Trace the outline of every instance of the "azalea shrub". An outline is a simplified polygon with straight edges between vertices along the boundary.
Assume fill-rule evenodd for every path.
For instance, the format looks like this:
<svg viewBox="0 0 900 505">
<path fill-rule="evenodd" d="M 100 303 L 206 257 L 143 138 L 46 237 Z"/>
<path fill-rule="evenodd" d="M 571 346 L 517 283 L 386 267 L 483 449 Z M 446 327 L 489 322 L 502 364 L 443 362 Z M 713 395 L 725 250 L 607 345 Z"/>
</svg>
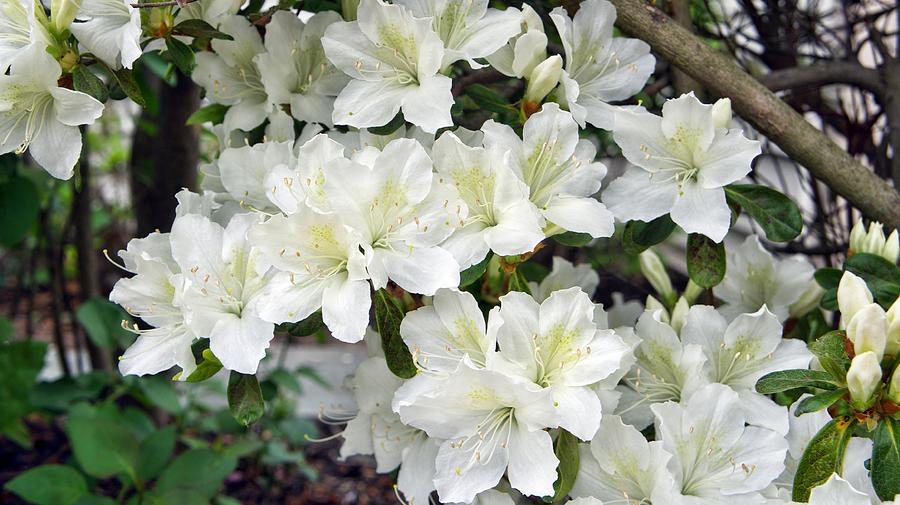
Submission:
<svg viewBox="0 0 900 505">
<path fill-rule="evenodd" d="M 340 458 L 373 454 L 379 472 L 394 472 L 400 501 L 504 505 L 539 499 L 576 504 L 889 504 L 900 491 L 900 279 L 898 234 L 875 224 L 854 227 L 844 268 L 816 268 L 807 258 L 774 256 L 763 244 L 792 241 L 804 227 L 800 208 L 774 188 L 746 183 L 762 145 L 732 111 L 728 97 L 706 104 L 690 92 L 664 102 L 659 115 L 644 106 L 642 92 L 657 65 L 648 43 L 615 32 L 616 9 L 607 0 L 590 0 L 544 13 L 477 0 L 296 2 L 209 0 L 134 4 L 120 0 L 54 0 L 48 9 L 33 0 L 9 0 L 0 7 L 0 120 L 3 151 L 26 155 L 56 178 L 72 177 L 81 151 L 80 126 L 92 124 L 111 100 L 146 101 L 131 69 L 143 55 L 153 54 L 203 87 L 206 104 L 188 119 L 216 134 L 218 155 L 201 166 L 201 191 L 181 190 L 171 230 L 133 239 L 114 261 L 126 272 L 108 297 L 136 319 L 124 326 L 136 337 L 118 361 L 121 374 L 143 376 L 175 372 L 173 379 L 194 383 L 228 373 L 228 403 L 236 420 L 247 426 L 267 415 L 257 373 L 276 333 L 306 336 L 324 329 L 331 338 L 366 347 L 369 357 L 348 375 L 356 410 L 322 414 L 343 426 Z M 549 273 L 532 269 L 533 256 L 552 242 L 574 249 L 610 237 L 635 261 L 656 293 L 640 301 L 594 302 L 601 284 L 592 266 L 554 257 Z M 742 215 L 761 231 L 726 249 L 725 238 Z M 676 288 L 665 264 L 683 260 L 690 281 Z M 612 178 L 601 158 L 619 151 L 628 168 Z M 665 241 L 683 243 L 683 256 L 660 253 Z M 106 416 L 83 406 L 83 416 Z"/>
</svg>

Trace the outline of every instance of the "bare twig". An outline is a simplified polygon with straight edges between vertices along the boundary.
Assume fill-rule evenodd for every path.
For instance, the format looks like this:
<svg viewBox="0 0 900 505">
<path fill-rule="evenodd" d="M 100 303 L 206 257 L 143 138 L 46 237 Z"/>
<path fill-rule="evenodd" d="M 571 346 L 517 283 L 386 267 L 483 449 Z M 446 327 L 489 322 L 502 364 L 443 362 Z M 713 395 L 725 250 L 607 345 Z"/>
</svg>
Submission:
<svg viewBox="0 0 900 505">
<path fill-rule="evenodd" d="M 773 91 L 777 91 L 810 87 L 817 87 L 829 84 L 847 84 L 854 85 L 871 92 L 881 99 L 885 92 L 884 86 L 877 70 L 865 67 L 858 63 L 837 61 L 801 67 L 797 67 L 774 71 L 759 78 L 760 82 Z"/>
<path fill-rule="evenodd" d="M 199 0 L 172 0 L 174 1 L 158 2 L 135 3 L 129 4 L 134 8 L 146 8 L 165 7 L 169 7 L 174 6 L 183 7 L 188 4 L 195 2 Z"/>
</svg>

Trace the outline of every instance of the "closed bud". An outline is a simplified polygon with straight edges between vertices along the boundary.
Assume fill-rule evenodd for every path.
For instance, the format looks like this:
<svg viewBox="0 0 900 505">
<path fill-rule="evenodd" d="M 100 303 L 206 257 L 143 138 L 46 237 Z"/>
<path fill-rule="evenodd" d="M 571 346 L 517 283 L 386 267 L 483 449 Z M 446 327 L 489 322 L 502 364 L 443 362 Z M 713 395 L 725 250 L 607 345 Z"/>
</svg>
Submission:
<svg viewBox="0 0 900 505">
<path fill-rule="evenodd" d="M 532 70 L 528 79 L 528 83 L 524 98 L 525 102 L 539 103 L 558 85 L 562 70 L 562 59 L 560 55 L 553 55 L 540 63 Z"/>
<path fill-rule="evenodd" d="M 872 222 L 869 227 L 861 252 L 880 255 L 885 245 L 886 241 L 883 231 L 883 224 L 876 222 Z"/>
<path fill-rule="evenodd" d="M 729 128 L 732 118 L 731 102 L 729 98 L 721 98 L 714 103 L 712 107 L 712 114 L 713 124 L 715 128 Z"/>
<path fill-rule="evenodd" d="M 838 304 L 842 317 L 842 324 L 847 325 L 852 318 L 854 314 L 863 307 L 873 302 L 873 298 L 865 283 L 861 278 L 850 272 L 844 272 L 839 284 L 837 291 L 837 298 Z"/>
<path fill-rule="evenodd" d="M 900 367 L 897 367 L 893 372 L 889 386 L 888 393 L 888 399 L 896 404 L 900 404 Z"/>
<path fill-rule="evenodd" d="M 898 259 L 900 259 L 900 237 L 897 230 L 894 230 L 886 240 L 886 242 L 881 252 L 881 256 L 892 263 L 897 263 Z"/>
<path fill-rule="evenodd" d="M 886 316 L 886 342 L 885 353 L 890 355 L 897 356 L 900 354 L 900 297 L 898 297 L 887 311 Z"/>
<path fill-rule="evenodd" d="M 74 20 L 83 0 L 52 0 L 51 5 L 51 15 L 50 20 L 51 24 L 51 28 L 55 35 L 59 35 L 66 31 Z"/>
<path fill-rule="evenodd" d="M 650 283 L 654 289 L 662 298 L 665 303 L 670 304 L 675 301 L 676 295 L 669 276 L 659 256 L 654 251 L 647 249 L 639 255 L 639 263 L 641 271 L 644 276 Z"/>
<path fill-rule="evenodd" d="M 879 360 L 874 352 L 865 352 L 855 356 L 851 362 L 850 368 L 847 374 L 847 382 L 851 400 L 851 405 L 858 411 L 863 411 L 871 407 L 875 400 L 875 396 L 881 383 L 882 373 Z"/>
<path fill-rule="evenodd" d="M 819 307 L 822 295 L 825 293 L 825 290 L 819 286 L 817 282 L 811 282 L 807 288 L 798 300 L 789 306 L 789 314 L 791 318 L 797 319 L 802 317 Z"/>
<path fill-rule="evenodd" d="M 859 219 L 854 225 L 851 230 L 849 241 L 849 250 L 854 253 L 858 252 L 862 252 L 863 245 L 866 237 L 866 231 L 862 219 Z"/>
<path fill-rule="evenodd" d="M 673 309 L 671 317 L 671 322 L 670 324 L 675 331 L 680 334 L 681 330 L 685 323 L 688 312 L 690 307 L 686 299 L 682 296 L 678 300 Z"/>
<path fill-rule="evenodd" d="M 861 354 L 867 352 L 875 353 L 879 361 L 884 357 L 886 342 L 886 332 L 887 324 L 885 311 L 877 303 L 871 303 L 858 310 L 847 325 L 846 331 L 848 339 L 853 342 L 855 354 Z"/>
</svg>

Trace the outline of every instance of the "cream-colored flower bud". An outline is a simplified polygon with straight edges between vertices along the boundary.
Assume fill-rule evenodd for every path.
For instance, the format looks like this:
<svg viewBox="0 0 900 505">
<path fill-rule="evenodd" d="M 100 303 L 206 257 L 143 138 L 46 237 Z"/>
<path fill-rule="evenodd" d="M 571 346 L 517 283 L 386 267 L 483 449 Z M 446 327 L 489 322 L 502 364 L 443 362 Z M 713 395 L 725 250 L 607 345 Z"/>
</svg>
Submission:
<svg viewBox="0 0 900 505">
<path fill-rule="evenodd" d="M 676 294 L 674 290 L 669 276 L 659 256 L 653 251 L 649 249 L 642 252 L 639 256 L 639 263 L 641 271 L 644 276 L 655 290 L 662 298 L 664 302 L 670 304 L 675 301 Z"/>
<path fill-rule="evenodd" d="M 893 230 L 886 240 L 885 244 L 881 252 L 881 256 L 892 263 L 897 263 L 898 259 L 900 259 L 900 235 L 897 230 Z"/>
<path fill-rule="evenodd" d="M 847 382 L 851 400 L 851 404 L 856 410 L 861 411 L 867 410 L 874 402 L 876 394 L 881 383 L 882 371 L 879 361 L 875 353 L 869 352 L 865 352 L 854 357 L 847 375 Z"/>
<path fill-rule="evenodd" d="M 811 282 L 798 300 L 789 306 L 789 314 L 791 318 L 797 319 L 802 317 L 819 307 L 820 302 L 825 290 L 819 286 L 816 281 Z"/>
<path fill-rule="evenodd" d="M 900 367 L 897 367 L 894 371 L 892 375 L 888 390 L 888 396 L 889 400 L 897 404 L 900 404 Z"/>
<path fill-rule="evenodd" d="M 661 310 L 661 321 L 667 324 L 671 321 L 667 310 L 660 301 L 651 295 L 648 295 L 645 304 L 645 310 L 652 311 Z"/>
<path fill-rule="evenodd" d="M 680 334 L 681 330 L 685 323 L 688 312 L 690 308 L 689 304 L 686 299 L 682 296 L 678 300 L 673 309 L 671 317 L 671 322 L 670 324 L 675 331 Z"/>
<path fill-rule="evenodd" d="M 887 325 L 886 334 L 886 342 L 885 353 L 890 355 L 897 356 L 900 354 L 900 298 L 899 296 L 889 308 L 886 314 L 886 321 Z"/>
<path fill-rule="evenodd" d="M 51 27 L 55 34 L 59 35 L 66 31 L 74 20 L 83 0 L 52 0 L 51 5 L 51 18 L 50 16 Z"/>
<path fill-rule="evenodd" d="M 712 113 L 713 124 L 715 128 L 729 128 L 732 120 L 732 113 L 731 102 L 729 98 L 721 98 L 713 104 L 711 113 Z"/>
<path fill-rule="evenodd" d="M 863 245 L 866 237 L 866 230 L 862 219 L 859 219 L 854 225 L 851 230 L 849 240 L 849 248 L 853 253 L 862 252 Z"/>
<path fill-rule="evenodd" d="M 688 303 L 692 304 L 698 299 L 699 295 L 703 293 L 704 289 L 689 279 L 684 291 L 683 296 L 688 302 Z"/>
<path fill-rule="evenodd" d="M 357 20 L 357 16 L 358 8 L 360 0 L 341 0 L 341 10 L 342 16 L 345 21 L 350 22 Z"/>
<path fill-rule="evenodd" d="M 880 255 L 885 245 L 886 241 L 883 231 L 883 224 L 876 222 L 872 222 L 869 226 L 867 234 L 863 244 L 862 250 L 857 252 L 863 252 L 878 255 Z"/>
<path fill-rule="evenodd" d="M 850 272 L 844 272 L 839 284 L 837 291 L 837 298 L 838 304 L 842 317 L 842 324 L 847 325 L 855 313 L 863 307 L 873 302 L 873 297 L 866 284 L 861 278 Z"/>
<path fill-rule="evenodd" d="M 524 98 L 525 102 L 539 103 L 558 85 L 562 70 L 562 59 L 560 55 L 553 55 L 543 61 L 533 69 L 528 79 L 528 83 Z"/>
<path fill-rule="evenodd" d="M 884 357 L 887 336 L 886 331 L 887 327 L 886 314 L 882 307 L 876 303 L 872 303 L 861 308 L 848 323 L 846 330 L 847 337 L 854 345 L 855 354 L 861 354 L 867 352 L 873 352 L 877 357 L 879 361 Z"/>
</svg>

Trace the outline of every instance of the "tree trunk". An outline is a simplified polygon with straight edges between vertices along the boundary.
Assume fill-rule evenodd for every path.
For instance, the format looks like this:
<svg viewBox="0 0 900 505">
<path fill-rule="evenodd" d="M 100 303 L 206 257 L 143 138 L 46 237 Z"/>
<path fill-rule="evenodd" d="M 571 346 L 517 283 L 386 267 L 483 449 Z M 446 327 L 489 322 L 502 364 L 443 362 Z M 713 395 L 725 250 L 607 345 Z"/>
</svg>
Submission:
<svg viewBox="0 0 900 505">
<path fill-rule="evenodd" d="M 186 120 L 200 106 L 200 89 L 187 77 L 177 72 L 177 85 L 171 86 L 149 72 L 145 72 L 145 76 L 158 97 L 158 110 L 144 109 L 139 119 L 132 148 L 130 171 L 133 206 L 137 220 L 137 237 L 143 237 L 155 230 L 169 231 L 175 215 L 175 204 L 174 195 L 183 188 L 197 189 L 197 167 L 199 159 L 199 126 L 186 126 Z"/>
</svg>

